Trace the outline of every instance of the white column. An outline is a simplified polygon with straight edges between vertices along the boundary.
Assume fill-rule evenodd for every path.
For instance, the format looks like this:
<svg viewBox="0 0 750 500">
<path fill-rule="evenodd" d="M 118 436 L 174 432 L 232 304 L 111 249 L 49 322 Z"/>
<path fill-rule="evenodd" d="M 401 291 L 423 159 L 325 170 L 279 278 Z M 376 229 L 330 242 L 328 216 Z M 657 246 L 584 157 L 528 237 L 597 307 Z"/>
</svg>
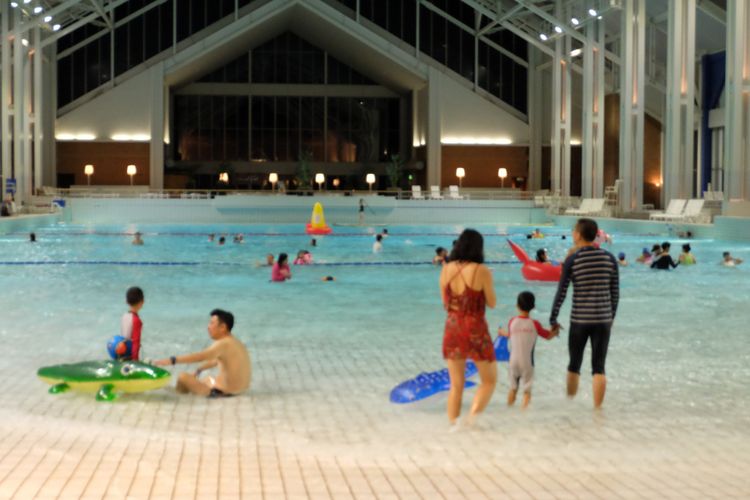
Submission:
<svg viewBox="0 0 750 500">
<path fill-rule="evenodd" d="M 529 44 L 529 62 L 527 78 L 528 90 L 528 107 L 527 111 L 529 120 L 529 167 L 527 183 L 528 188 L 533 191 L 541 189 L 541 184 L 543 127 L 545 120 L 543 107 L 542 84 L 540 80 L 544 76 L 544 71 L 536 69 L 541 59 L 540 54 L 533 46 Z M 497 165 L 498 169 L 503 165 Z"/>
<path fill-rule="evenodd" d="M 694 138 L 695 54 L 695 0 L 684 0 L 677 2 L 669 2 L 668 19 L 667 82 L 667 96 L 664 153 L 663 205 L 673 198 L 685 199 L 693 197 L 693 179 L 694 159 L 693 148 Z"/>
<path fill-rule="evenodd" d="M 604 120 L 604 52 L 597 47 L 604 47 L 603 40 L 604 22 L 589 24 L 586 28 L 586 33 L 588 44 L 583 47 L 583 81 L 582 98 L 583 106 L 582 135 L 582 197 L 587 198 L 600 198 L 604 197 L 603 178 Z"/>
<path fill-rule="evenodd" d="M 619 176 L 622 181 L 622 189 L 619 207 L 625 212 L 637 210 L 641 207 L 643 198 L 643 153 L 644 121 L 645 41 L 645 31 L 646 23 L 645 0 L 623 0 L 621 27 L 620 84 L 620 129 Z"/>
<path fill-rule="evenodd" d="M 31 114 L 32 110 L 32 61 L 29 55 L 30 51 L 25 51 L 23 57 L 23 104 L 21 108 L 22 113 L 17 117 L 21 118 L 23 151 L 22 164 L 22 174 L 16 177 L 23 177 L 23 185 L 24 193 L 27 198 L 34 194 L 33 187 L 33 179 L 32 132 Z M 26 34 L 28 37 L 31 33 Z"/>
<path fill-rule="evenodd" d="M 13 44 L 13 89 L 12 93 L 13 111 L 13 156 L 12 160 L 13 168 L 13 176 L 16 180 L 17 185 L 16 200 L 19 204 L 24 201 L 25 187 L 23 184 L 24 178 L 24 160 L 23 156 L 24 148 L 23 138 L 24 132 L 23 124 L 24 108 L 24 59 L 26 51 L 22 43 L 23 34 L 15 37 Z M 14 9 L 14 20 L 16 24 L 20 22 L 18 9 Z"/>
<path fill-rule="evenodd" d="M 43 58 L 43 50 L 41 47 L 41 39 L 39 27 L 35 27 L 33 33 L 33 42 L 35 49 L 33 57 L 33 143 L 34 154 L 33 156 L 34 164 L 34 191 L 43 185 L 43 153 L 42 134 L 44 119 L 43 115 L 42 102 L 44 91 L 42 76 Z"/>
<path fill-rule="evenodd" d="M 0 145 L 2 167 L 2 185 L 0 186 L 1 200 L 4 195 L 5 191 L 5 180 L 11 176 L 12 169 L 11 158 L 11 136 L 10 114 L 11 92 L 11 43 L 8 38 L 8 34 L 10 29 L 10 7 L 8 1 L 1 2 L 0 21 L 2 24 L 1 55 L 0 78 L 1 78 L 0 113 L 1 118 L 0 129 L 1 136 Z"/>
<path fill-rule="evenodd" d="M 748 136 L 750 132 L 750 63 L 750 6 L 746 0 L 728 0 L 727 5 L 727 35 L 725 101 L 726 106 L 724 136 L 725 140 L 724 153 L 725 176 L 724 187 L 725 199 L 750 199 L 750 140 Z"/>
<path fill-rule="evenodd" d="M 441 185 L 441 122 L 442 118 L 441 114 L 440 95 L 440 72 L 430 65 L 427 95 L 427 121 L 426 125 L 427 131 L 426 143 L 427 171 L 427 185 Z"/>
<path fill-rule="evenodd" d="M 561 169 L 562 171 L 562 141 L 563 139 L 561 131 L 563 124 L 563 113 L 562 90 L 563 71 L 562 64 L 562 40 L 558 37 L 555 43 L 555 52 L 553 57 L 551 70 L 552 74 L 552 105 L 551 107 L 553 116 L 552 123 L 552 131 L 550 141 L 550 176 L 551 192 L 557 194 L 562 194 Z"/>
<path fill-rule="evenodd" d="M 153 66 L 150 70 L 151 76 L 151 113 L 150 134 L 149 169 L 150 175 L 149 184 L 151 189 L 163 189 L 164 183 L 164 160 L 165 100 L 164 71 L 164 63 L 161 62 Z"/>
</svg>

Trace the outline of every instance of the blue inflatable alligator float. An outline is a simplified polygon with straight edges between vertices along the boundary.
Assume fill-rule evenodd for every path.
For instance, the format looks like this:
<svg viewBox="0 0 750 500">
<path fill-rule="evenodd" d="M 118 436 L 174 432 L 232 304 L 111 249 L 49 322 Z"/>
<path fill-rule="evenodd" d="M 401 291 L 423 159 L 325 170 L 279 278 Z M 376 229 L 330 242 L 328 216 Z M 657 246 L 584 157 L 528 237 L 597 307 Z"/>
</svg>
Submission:
<svg viewBox="0 0 750 500">
<path fill-rule="evenodd" d="M 411 379 L 405 381 L 395 387 L 390 394 L 390 402 L 400 404 L 409 403 L 421 400 L 440 392 L 447 391 L 450 389 L 450 381 L 448 369 L 444 368 L 433 372 L 424 372 Z M 496 358 L 498 362 L 508 361 L 509 357 L 509 352 L 507 344 L 507 338 L 503 337 L 498 337 L 494 343 Z M 466 364 L 465 375 L 467 379 L 476 374 L 478 370 L 474 362 L 469 360 Z M 475 382 L 466 380 L 465 384 L 465 388 L 476 386 Z"/>
</svg>

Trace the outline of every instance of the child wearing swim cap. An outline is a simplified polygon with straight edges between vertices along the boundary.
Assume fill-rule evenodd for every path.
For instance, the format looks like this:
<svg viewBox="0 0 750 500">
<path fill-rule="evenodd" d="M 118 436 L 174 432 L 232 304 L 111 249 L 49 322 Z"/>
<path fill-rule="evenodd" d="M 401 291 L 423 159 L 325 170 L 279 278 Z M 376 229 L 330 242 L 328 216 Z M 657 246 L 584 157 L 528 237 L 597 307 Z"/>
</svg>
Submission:
<svg viewBox="0 0 750 500">
<path fill-rule="evenodd" d="M 624 267 L 628 265 L 628 263 L 626 259 L 626 256 L 624 252 L 620 252 L 618 255 L 618 263 L 619 265 Z"/>
</svg>

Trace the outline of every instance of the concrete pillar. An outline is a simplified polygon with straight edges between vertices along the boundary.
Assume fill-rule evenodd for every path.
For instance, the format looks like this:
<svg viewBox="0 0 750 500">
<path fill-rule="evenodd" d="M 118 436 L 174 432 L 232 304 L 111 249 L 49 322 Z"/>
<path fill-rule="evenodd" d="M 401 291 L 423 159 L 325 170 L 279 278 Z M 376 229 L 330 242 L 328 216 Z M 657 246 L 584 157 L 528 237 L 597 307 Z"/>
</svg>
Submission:
<svg viewBox="0 0 750 500">
<path fill-rule="evenodd" d="M 17 184 L 16 201 L 19 204 L 25 200 L 24 171 L 24 158 L 23 154 L 25 150 L 23 140 L 24 132 L 24 91 L 25 87 L 24 76 L 24 60 L 26 52 L 25 48 L 22 43 L 23 34 L 14 38 L 13 45 L 13 87 L 12 92 L 13 114 L 13 153 L 12 157 L 13 175 Z M 14 24 L 20 23 L 20 16 L 17 9 L 13 9 L 14 20 Z"/>
<path fill-rule="evenodd" d="M 724 187 L 725 199 L 750 199 L 750 108 L 750 4 L 745 0 L 728 0 L 727 5 L 727 34 L 725 104 L 724 153 L 725 175 Z"/>
<path fill-rule="evenodd" d="M 34 191 L 43 185 L 43 156 L 42 129 L 44 121 L 43 114 L 42 100 L 44 93 L 42 74 L 43 60 L 43 51 L 41 44 L 40 28 L 38 26 L 33 29 L 33 43 L 35 50 L 33 56 L 33 119 L 33 167 L 34 171 L 33 180 Z"/>
<path fill-rule="evenodd" d="M 555 42 L 555 52 L 552 69 L 553 77 L 552 91 L 553 128 L 551 139 L 551 191 L 566 196 L 570 196 L 570 179 L 571 175 L 570 156 L 570 135 L 572 128 L 571 105 L 571 89 L 572 79 L 569 56 L 571 49 L 571 41 L 570 36 L 559 36 Z M 561 0 L 556 1 L 555 13 L 558 18 L 563 18 Z"/>
<path fill-rule="evenodd" d="M 429 71 L 427 95 L 427 118 L 426 123 L 427 135 L 426 139 L 427 175 L 427 188 L 431 185 L 441 185 L 441 123 L 442 121 L 440 99 L 440 72 L 436 69 L 430 66 Z"/>
<path fill-rule="evenodd" d="M 673 198 L 686 199 L 693 197 L 693 183 L 694 155 L 693 150 L 694 138 L 695 54 L 695 15 L 696 7 L 695 0 L 684 0 L 677 2 L 669 2 L 668 17 L 667 84 L 667 102 L 666 109 L 663 177 L 663 207 Z"/>
<path fill-rule="evenodd" d="M 546 124 L 543 106 L 542 84 L 541 80 L 545 71 L 537 69 L 542 58 L 540 53 L 533 46 L 529 45 L 528 89 L 528 95 L 529 141 L 529 167 L 527 183 L 528 188 L 533 191 L 541 189 L 542 163 L 543 128 Z"/>
<path fill-rule="evenodd" d="M 620 209 L 625 212 L 639 210 L 643 200 L 644 149 L 643 145 L 644 131 L 645 36 L 646 20 L 645 0 L 623 0 L 623 7 L 621 12 L 620 83 L 620 138 L 619 161 L 619 177 L 622 181 L 622 190 L 620 194 Z"/>
<path fill-rule="evenodd" d="M 0 132 L 1 136 L 0 143 L 2 185 L 0 185 L 0 191 L 4 196 L 5 190 L 5 180 L 12 177 L 11 150 L 11 133 L 10 116 L 11 94 L 11 43 L 8 38 L 8 34 L 10 30 L 10 7 L 9 2 L 0 2 L 0 19 L 2 35 L 1 43 L 0 84 Z"/>
<path fill-rule="evenodd" d="M 583 47 L 583 79 L 582 100 L 583 104 L 582 137 L 582 197 L 587 198 L 604 198 L 603 168 L 604 138 L 604 51 L 598 47 L 604 47 L 604 22 L 587 24 L 585 33 L 589 43 Z"/>
<path fill-rule="evenodd" d="M 149 185 L 151 189 L 163 189 L 164 185 L 164 142 L 165 120 L 165 95 L 166 89 L 164 83 L 164 63 L 161 62 L 150 68 L 151 90 L 151 112 L 150 135 L 149 164 L 149 170 L 150 174 Z"/>
</svg>

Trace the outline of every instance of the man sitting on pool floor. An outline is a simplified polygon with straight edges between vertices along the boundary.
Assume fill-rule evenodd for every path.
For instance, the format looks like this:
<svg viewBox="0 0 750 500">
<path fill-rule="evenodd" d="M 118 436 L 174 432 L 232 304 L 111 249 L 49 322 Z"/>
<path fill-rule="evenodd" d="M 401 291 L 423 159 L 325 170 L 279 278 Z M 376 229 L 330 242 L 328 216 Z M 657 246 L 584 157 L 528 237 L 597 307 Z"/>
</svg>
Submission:
<svg viewBox="0 0 750 500">
<path fill-rule="evenodd" d="M 177 393 L 191 393 L 214 398 L 233 396 L 243 392 L 249 388 L 251 377 L 251 361 L 247 350 L 243 343 L 233 336 L 231 331 L 234 323 L 234 318 L 231 313 L 220 309 L 216 309 L 210 312 L 211 317 L 207 329 L 210 337 L 214 340 L 213 344 L 201 352 L 177 356 L 155 361 L 155 365 L 160 366 L 173 365 L 179 363 L 190 363 L 203 362 L 194 373 L 184 372 L 180 374 L 176 387 Z M 216 377 L 209 376 L 199 379 L 200 373 L 218 365 L 220 371 Z"/>
</svg>

